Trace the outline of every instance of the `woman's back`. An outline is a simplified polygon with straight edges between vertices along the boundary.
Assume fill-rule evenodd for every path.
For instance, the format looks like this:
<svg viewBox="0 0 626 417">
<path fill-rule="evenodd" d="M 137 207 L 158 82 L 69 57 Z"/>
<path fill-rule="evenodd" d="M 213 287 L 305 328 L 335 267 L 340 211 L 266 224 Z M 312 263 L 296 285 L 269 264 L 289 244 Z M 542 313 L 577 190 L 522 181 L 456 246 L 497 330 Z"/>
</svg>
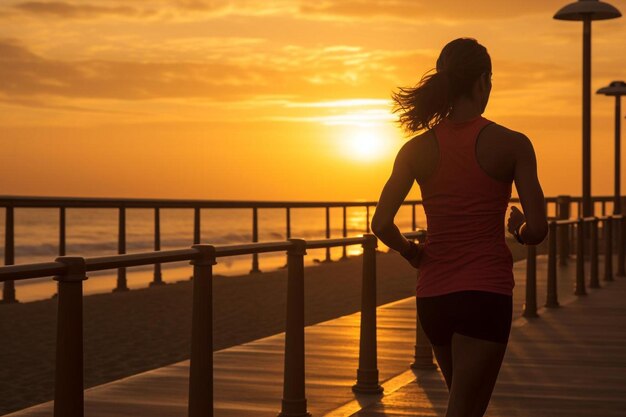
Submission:
<svg viewBox="0 0 626 417">
<path fill-rule="evenodd" d="M 416 179 L 420 185 L 427 222 L 428 233 L 417 288 L 417 296 L 432 296 L 467 290 L 481 290 L 511 295 L 514 284 L 512 270 L 512 257 L 504 239 L 504 219 L 511 193 L 513 167 L 508 163 L 507 146 L 493 146 L 493 139 L 498 136 L 501 144 L 508 138 L 497 134 L 498 129 L 492 129 L 493 123 L 482 117 L 476 117 L 459 123 L 445 118 L 428 133 L 415 139 L 415 166 L 423 167 L 422 172 L 416 172 Z M 486 132 L 492 133 L 483 137 Z"/>
</svg>

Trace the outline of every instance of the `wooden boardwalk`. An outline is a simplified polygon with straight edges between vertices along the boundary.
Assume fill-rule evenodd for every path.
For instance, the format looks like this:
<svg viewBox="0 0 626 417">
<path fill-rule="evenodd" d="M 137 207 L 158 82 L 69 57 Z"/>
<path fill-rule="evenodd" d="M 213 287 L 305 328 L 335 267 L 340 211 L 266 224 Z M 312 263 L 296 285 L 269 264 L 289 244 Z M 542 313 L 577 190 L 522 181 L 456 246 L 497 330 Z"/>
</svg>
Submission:
<svg viewBox="0 0 626 417">
<path fill-rule="evenodd" d="M 619 417 L 626 416 L 626 278 L 619 278 L 614 282 L 606 283 L 604 289 L 597 289 L 561 308 L 544 311 L 538 319 L 518 321 L 512 330 L 511 339 L 497 383 L 486 416 L 497 417 Z M 445 416 L 448 395 L 443 376 L 437 371 L 415 371 L 415 380 L 395 392 L 385 396 L 379 401 L 352 415 L 356 417 L 427 416 Z"/>
<path fill-rule="evenodd" d="M 547 416 L 572 415 L 570 406 L 562 408 L 563 412 L 544 412 L 559 401 L 565 404 L 574 396 L 599 411 L 598 401 L 608 409 L 619 410 L 625 408 L 626 348 L 621 347 L 626 341 L 626 302 L 626 282 L 610 283 L 607 289 L 596 290 L 583 300 L 577 300 L 573 293 L 574 263 L 559 269 L 559 295 L 563 308 L 556 311 L 539 311 L 542 317 L 531 322 L 521 318 L 516 320 L 501 383 L 496 387 L 502 403 L 494 402 L 491 416 Z M 415 340 L 415 298 L 407 298 L 378 308 L 378 368 L 386 394 L 382 397 L 355 396 L 350 389 L 355 380 L 358 361 L 359 313 L 306 327 L 306 389 L 309 411 L 315 416 L 443 415 L 447 393 L 439 372 L 410 371 Z M 282 394 L 284 333 L 223 350 L 215 353 L 215 415 L 219 417 L 275 417 L 280 408 Z M 87 390 L 85 396 L 85 413 L 87 417 L 114 416 L 186 416 L 187 409 L 188 360 Z M 520 317 L 525 290 L 525 261 L 515 264 L 516 285 L 514 298 L 515 318 Z M 546 257 L 538 257 L 538 305 L 542 305 L 545 299 Z M 9 415 L 16 416 L 51 416 L 52 404 L 46 403 Z M 529 398 L 537 398 L 533 414 L 512 414 L 528 402 Z M 619 414 L 590 413 L 578 415 L 610 416 Z M 557 375 L 552 380 L 543 375 L 551 372 Z M 598 378 L 587 380 L 594 371 Z"/>
</svg>

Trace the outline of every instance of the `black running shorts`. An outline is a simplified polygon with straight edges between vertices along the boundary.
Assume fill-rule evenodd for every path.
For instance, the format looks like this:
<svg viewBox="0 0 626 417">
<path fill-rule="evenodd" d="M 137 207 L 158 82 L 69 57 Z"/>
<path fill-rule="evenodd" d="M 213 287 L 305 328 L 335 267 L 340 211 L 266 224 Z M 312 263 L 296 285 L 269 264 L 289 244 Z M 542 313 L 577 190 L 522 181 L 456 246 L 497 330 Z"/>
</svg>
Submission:
<svg viewBox="0 0 626 417">
<path fill-rule="evenodd" d="M 492 292 L 473 290 L 467 290 L 437 296 L 423 297 L 417 297 L 417 309 L 422 328 L 433 346 L 450 345 L 453 333 L 457 333 L 467 336 L 507 344 L 510 332 L 512 319 L 512 296 Z"/>
</svg>

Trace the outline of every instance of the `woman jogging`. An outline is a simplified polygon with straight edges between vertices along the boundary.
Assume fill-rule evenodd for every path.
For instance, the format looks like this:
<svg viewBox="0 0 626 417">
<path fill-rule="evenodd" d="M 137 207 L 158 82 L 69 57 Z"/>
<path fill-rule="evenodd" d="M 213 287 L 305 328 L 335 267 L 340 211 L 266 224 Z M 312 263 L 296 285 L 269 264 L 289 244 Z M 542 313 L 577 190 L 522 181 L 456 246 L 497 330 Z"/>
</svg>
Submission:
<svg viewBox="0 0 626 417">
<path fill-rule="evenodd" d="M 415 88 L 399 88 L 394 97 L 400 122 L 409 133 L 423 132 L 403 145 L 395 160 L 391 176 L 384 187 L 371 223 L 372 230 L 383 243 L 402 254 L 419 271 L 416 289 L 418 315 L 448 387 L 449 399 L 446 417 L 481 417 L 486 411 L 507 346 L 512 320 L 513 263 L 511 254 L 505 242 L 505 217 L 514 181 L 524 213 L 512 206 L 506 229 L 522 244 L 535 245 L 544 240 L 548 230 L 543 193 L 538 180 L 534 149 L 528 138 L 482 117 L 491 91 L 491 60 L 486 48 L 473 39 L 461 38 L 448 43 L 441 52 L 436 64 L 436 72 L 424 76 Z M 427 220 L 427 238 L 423 245 L 407 241 L 394 223 L 394 218 L 415 180 L 419 184 Z"/>
</svg>

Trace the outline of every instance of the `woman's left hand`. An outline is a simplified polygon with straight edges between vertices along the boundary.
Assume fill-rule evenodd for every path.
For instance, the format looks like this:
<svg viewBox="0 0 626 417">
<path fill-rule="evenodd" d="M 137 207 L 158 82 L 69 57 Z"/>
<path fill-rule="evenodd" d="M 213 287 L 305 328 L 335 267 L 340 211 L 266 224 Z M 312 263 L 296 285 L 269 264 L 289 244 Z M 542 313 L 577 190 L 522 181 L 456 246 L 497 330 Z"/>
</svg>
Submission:
<svg viewBox="0 0 626 417">
<path fill-rule="evenodd" d="M 509 218 L 507 222 L 507 227 L 509 234 L 513 234 L 518 227 L 525 222 L 525 216 L 516 206 L 512 206 Z"/>
<path fill-rule="evenodd" d="M 418 250 L 415 256 L 408 260 L 411 265 L 415 268 L 418 269 L 422 262 L 424 254 L 424 245 L 423 243 L 419 243 L 417 244 Z"/>
</svg>

